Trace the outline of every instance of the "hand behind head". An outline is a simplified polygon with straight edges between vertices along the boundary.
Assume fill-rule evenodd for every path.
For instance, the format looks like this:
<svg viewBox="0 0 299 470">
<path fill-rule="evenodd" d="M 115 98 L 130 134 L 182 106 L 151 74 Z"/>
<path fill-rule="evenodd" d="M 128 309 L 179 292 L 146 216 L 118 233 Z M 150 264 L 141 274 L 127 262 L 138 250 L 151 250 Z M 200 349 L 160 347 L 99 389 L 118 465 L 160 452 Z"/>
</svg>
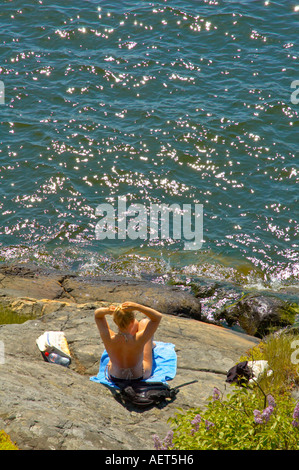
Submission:
<svg viewBox="0 0 299 470">
<path fill-rule="evenodd" d="M 132 302 L 124 302 L 123 304 L 122 302 L 121 308 L 124 310 L 131 311 L 135 309 L 135 308 Z"/>
</svg>

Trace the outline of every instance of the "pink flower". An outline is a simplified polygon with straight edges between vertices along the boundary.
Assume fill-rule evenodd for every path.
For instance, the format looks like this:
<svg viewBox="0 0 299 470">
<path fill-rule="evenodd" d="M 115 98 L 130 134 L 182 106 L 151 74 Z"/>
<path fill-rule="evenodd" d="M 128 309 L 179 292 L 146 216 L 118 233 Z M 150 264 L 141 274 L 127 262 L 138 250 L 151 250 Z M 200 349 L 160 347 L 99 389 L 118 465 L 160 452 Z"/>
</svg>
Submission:
<svg viewBox="0 0 299 470">
<path fill-rule="evenodd" d="M 258 410 L 254 410 L 253 412 L 254 416 L 254 421 L 258 424 L 263 424 L 263 420 L 261 414 L 262 413 Z"/>
<path fill-rule="evenodd" d="M 207 430 L 208 430 L 215 425 L 213 424 L 215 423 L 210 422 L 212 421 L 205 420 L 205 425 Z"/>
<path fill-rule="evenodd" d="M 264 424 L 268 422 L 274 410 L 274 408 L 273 406 L 269 406 L 266 408 L 261 412 L 259 410 L 255 410 L 253 411 L 254 417 L 254 421 L 258 424 Z"/>
<path fill-rule="evenodd" d="M 154 442 L 154 446 L 156 450 L 167 450 L 173 447 L 173 441 L 172 443 L 173 435 L 174 434 L 172 430 L 169 430 L 167 434 L 163 441 L 155 434 L 153 437 Z"/>
<path fill-rule="evenodd" d="M 269 406 L 272 406 L 273 408 L 277 406 L 276 405 L 274 398 L 271 394 L 268 394 L 267 397 L 268 402 Z"/>
<path fill-rule="evenodd" d="M 194 432 L 198 431 L 199 427 L 199 425 L 202 419 L 200 415 L 198 413 L 193 419 L 191 422 L 192 425 L 194 426 L 191 432 L 192 435 L 194 435 Z"/>
<path fill-rule="evenodd" d="M 299 403 L 298 401 L 294 409 L 293 415 L 293 419 L 292 423 L 293 427 L 299 427 Z"/>
<path fill-rule="evenodd" d="M 220 390 L 216 387 L 214 387 L 213 391 L 213 395 L 212 397 L 214 401 L 219 400 L 220 400 L 221 394 Z"/>
</svg>

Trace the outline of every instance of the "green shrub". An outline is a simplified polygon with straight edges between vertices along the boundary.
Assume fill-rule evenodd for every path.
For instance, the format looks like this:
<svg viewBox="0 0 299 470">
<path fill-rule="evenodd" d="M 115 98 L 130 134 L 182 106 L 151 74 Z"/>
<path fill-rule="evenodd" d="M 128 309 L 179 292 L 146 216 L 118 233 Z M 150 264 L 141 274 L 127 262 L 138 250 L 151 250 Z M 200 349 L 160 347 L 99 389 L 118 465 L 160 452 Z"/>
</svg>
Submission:
<svg viewBox="0 0 299 470">
<path fill-rule="evenodd" d="M 252 386 L 242 387 L 233 386 L 233 392 L 224 398 L 219 390 L 215 388 L 213 394 L 204 410 L 200 409 L 191 409 L 186 412 L 179 410 L 174 417 L 169 419 L 172 429 L 162 441 L 156 434 L 154 438 L 155 449 L 205 450 L 299 450 L 299 401 L 297 405 L 291 395 L 292 388 L 298 384 L 298 360 L 294 361 L 294 342 L 299 341 L 299 336 L 291 334 L 273 334 L 254 347 L 246 356 L 241 357 L 239 362 L 246 360 L 267 360 L 273 372 L 271 376 L 264 376 L 259 383 Z"/>
<path fill-rule="evenodd" d="M 10 308 L 4 306 L 0 304 L 0 325 L 3 324 L 19 324 L 24 323 L 24 322 L 33 318 L 33 316 L 29 314 L 24 314 L 16 312 Z"/>
<path fill-rule="evenodd" d="M 294 386 L 299 385 L 299 363 L 295 353 L 298 348 L 295 344 L 299 344 L 299 336 L 295 334 L 271 334 L 256 346 L 249 351 L 247 355 L 241 357 L 240 361 L 248 360 L 249 361 L 262 359 L 267 361 L 273 373 L 270 377 L 264 379 L 261 383 L 262 387 L 270 393 L 277 393 L 291 391 Z"/>
<path fill-rule="evenodd" d="M 167 435 L 162 442 L 158 436 L 154 436 L 155 449 L 201 450 L 299 450 L 299 401 L 296 405 L 289 395 L 279 395 L 278 399 L 274 399 L 272 395 L 265 396 L 261 389 L 239 388 L 230 395 L 223 399 L 219 390 L 215 389 L 214 397 L 210 399 L 208 405 L 204 411 L 200 409 L 191 409 L 184 413 L 176 413 L 175 417 L 169 420 L 173 428 Z"/>
<path fill-rule="evenodd" d="M 11 440 L 8 434 L 2 430 L 0 430 L 0 450 L 18 450 L 18 448 Z"/>
</svg>

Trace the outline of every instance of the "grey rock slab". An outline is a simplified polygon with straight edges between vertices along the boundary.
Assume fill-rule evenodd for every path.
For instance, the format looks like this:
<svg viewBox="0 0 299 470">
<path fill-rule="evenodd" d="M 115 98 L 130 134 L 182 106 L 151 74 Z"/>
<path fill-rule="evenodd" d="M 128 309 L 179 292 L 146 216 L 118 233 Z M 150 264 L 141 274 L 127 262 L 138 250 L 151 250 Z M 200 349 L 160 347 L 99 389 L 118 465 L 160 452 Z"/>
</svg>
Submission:
<svg viewBox="0 0 299 470">
<path fill-rule="evenodd" d="M 94 321 L 94 309 L 91 304 L 81 305 L 69 304 L 39 318 L 21 324 L 0 325 L 0 340 L 4 346 L 4 363 L 0 365 L 0 424 L 21 449 L 52 450 L 94 449 L 125 450 L 153 449 L 153 435 L 157 434 L 163 439 L 169 429 L 168 418 L 174 415 L 178 407 L 186 409 L 205 405 L 215 385 L 225 393 L 226 387 L 225 381 L 227 370 L 243 354 L 259 341 L 255 338 L 192 319 L 164 315 L 155 337 L 157 341 L 171 342 L 175 344 L 178 361 L 177 376 L 168 384 L 175 386 L 193 380 L 198 381 L 181 389 L 174 401 L 161 408 L 156 407 L 142 412 L 128 409 L 115 400 L 110 390 L 103 385 L 90 381 L 90 376 L 97 374 L 101 355 L 104 348 Z M 72 362 L 69 368 L 44 362 L 35 342 L 37 337 L 47 330 L 64 331 L 72 353 Z"/>
</svg>

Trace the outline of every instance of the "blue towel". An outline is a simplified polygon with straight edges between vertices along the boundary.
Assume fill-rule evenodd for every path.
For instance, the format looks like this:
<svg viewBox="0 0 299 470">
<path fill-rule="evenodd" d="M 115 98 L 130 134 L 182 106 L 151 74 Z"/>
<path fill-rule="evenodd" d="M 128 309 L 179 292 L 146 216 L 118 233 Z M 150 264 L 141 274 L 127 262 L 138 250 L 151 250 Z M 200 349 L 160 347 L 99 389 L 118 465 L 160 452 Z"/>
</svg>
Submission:
<svg viewBox="0 0 299 470">
<path fill-rule="evenodd" d="M 160 382 L 167 383 L 168 380 L 172 380 L 176 374 L 177 362 L 177 358 L 175 350 L 175 345 L 171 343 L 157 342 L 156 340 L 156 345 L 153 351 L 153 368 L 152 375 L 144 382 Z M 100 360 L 100 365 L 98 375 L 90 377 L 91 381 L 97 382 L 111 387 L 118 388 L 107 376 L 106 378 L 105 370 L 107 365 L 109 361 L 109 357 L 105 349 Z"/>
</svg>

